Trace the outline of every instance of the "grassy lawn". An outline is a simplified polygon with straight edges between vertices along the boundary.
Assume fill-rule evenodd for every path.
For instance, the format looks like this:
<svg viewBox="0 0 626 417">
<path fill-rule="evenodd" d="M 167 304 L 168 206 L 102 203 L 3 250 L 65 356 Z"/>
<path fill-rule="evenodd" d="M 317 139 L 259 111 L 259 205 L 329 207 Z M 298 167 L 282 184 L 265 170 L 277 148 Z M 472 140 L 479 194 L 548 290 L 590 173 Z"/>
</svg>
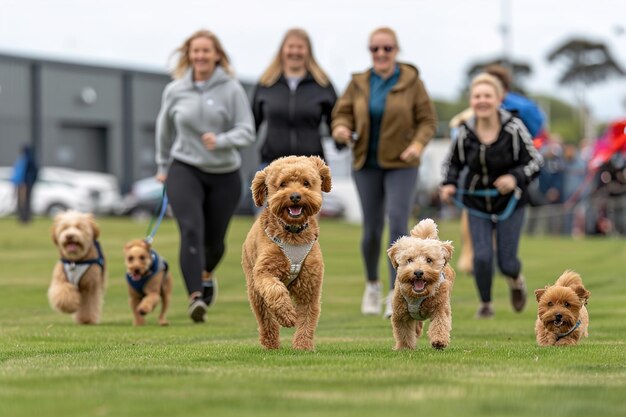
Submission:
<svg viewBox="0 0 626 417">
<path fill-rule="evenodd" d="M 359 252 L 360 227 L 323 219 L 321 243 L 326 265 L 322 311 L 315 352 L 294 351 L 290 346 L 292 330 L 282 329 L 282 349 L 265 352 L 257 342 L 256 323 L 248 305 L 240 262 L 240 247 L 253 219 L 236 217 L 229 231 L 227 255 L 218 270 L 220 294 L 204 325 L 193 324 L 186 315 L 187 302 L 177 262 L 178 233 L 172 220 L 165 220 L 156 236 L 155 248 L 173 264 L 175 286 L 169 328 L 158 327 L 154 312 L 144 328 L 132 328 L 121 253 L 125 241 L 144 236 L 147 224 L 119 218 L 101 219 L 101 242 L 108 260 L 109 278 L 102 323 L 97 326 L 76 326 L 69 317 L 50 310 L 45 294 L 57 255 L 49 236 L 50 222 L 43 218 L 24 228 L 13 218 L 0 219 L 0 416 L 246 416 L 389 416 L 393 415 L 482 416 L 626 416 L 626 241 L 614 238 L 577 240 L 549 237 L 524 237 L 520 248 L 530 291 L 553 282 L 565 268 L 578 270 L 592 295 L 588 306 L 591 320 L 590 337 L 574 348 L 538 348 L 534 338 L 536 303 L 532 297 L 522 315 L 511 312 L 505 281 L 498 276 L 494 286 L 495 318 L 486 322 L 473 319 L 478 302 L 472 279 L 459 273 L 452 298 L 453 332 L 450 348 L 435 352 L 423 338 L 414 352 L 394 352 L 390 322 L 380 317 L 362 317 L 359 310 L 364 278 Z M 440 224 L 441 236 L 458 244 L 459 238 L 457 222 L 444 222 Z"/>
</svg>

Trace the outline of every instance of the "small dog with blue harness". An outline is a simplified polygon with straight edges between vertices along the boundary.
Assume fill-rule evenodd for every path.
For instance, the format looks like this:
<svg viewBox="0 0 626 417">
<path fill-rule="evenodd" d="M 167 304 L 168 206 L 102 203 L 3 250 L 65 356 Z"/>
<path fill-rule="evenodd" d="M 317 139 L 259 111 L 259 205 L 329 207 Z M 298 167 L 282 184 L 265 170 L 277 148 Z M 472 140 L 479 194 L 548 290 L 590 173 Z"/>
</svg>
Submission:
<svg viewBox="0 0 626 417">
<path fill-rule="evenodd" d="M 161 301 L 161 310 L 158 321 L 161 326 L 165 326 L 169 324 L 166 318 L 166 313 L 169 306 L 172 292 L 172 278 L 168 264 L 164 258 L 160 257 L 147 241 L 139 239 L 135 239 L 128 242 L 124 248 L 124 257 L 126 269 L 126 278 L 128 286 L 129 302 L 133 315 L 133 324 L 137 326 L 145 324 L 145 316 L 154 310 Z"/>
<path fill-rule="evenodd" d="M 106 267 L 105 260 L 101 246 L 98 241 L 100 230 L 92 214 L 70 210 L 59 214 L 55 217 L 51 231 L 52 239 L 60 254 L 60 259 L 53 269 L 52 280 L 48 290 L 48 297 L 51 307 L 58 311 L 74 315 L 74 320 L 80 324 L 97 324 L 100 319 L 105 290 L 106 274 Z"/>
</svg>

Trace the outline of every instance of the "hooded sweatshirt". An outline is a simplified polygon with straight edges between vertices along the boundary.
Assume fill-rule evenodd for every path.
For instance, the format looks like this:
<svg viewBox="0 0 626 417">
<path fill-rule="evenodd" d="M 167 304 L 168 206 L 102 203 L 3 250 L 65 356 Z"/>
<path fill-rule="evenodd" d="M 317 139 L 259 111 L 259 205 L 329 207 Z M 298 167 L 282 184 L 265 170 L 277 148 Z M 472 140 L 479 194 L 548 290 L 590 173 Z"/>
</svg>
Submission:
<svg viewBox="0 0 626 417">
<path fill-rule="evenodd" d="M 224 71 L 221 66 L 217 66 L 209 79 L 199 86 L 193 82 L 191 69 L 181 78 L 170 82 L 164 89 L 161 108 L 156 122 L 156 161 L 158 168 L 158 174 L 166 174 L 171 161 L 175 159 L 196 167 L 208 173 L 226 173 L 236 171 L 241 165 L 241 157 L 237 148 L 251 145 L 255 139 L 253 118 L 245 91 L 239 82 Z M 203 133 L 213 132 L 216 136 L 216 147 L 212 151 L 206 148 L 201 138 Z"/>
</svg>

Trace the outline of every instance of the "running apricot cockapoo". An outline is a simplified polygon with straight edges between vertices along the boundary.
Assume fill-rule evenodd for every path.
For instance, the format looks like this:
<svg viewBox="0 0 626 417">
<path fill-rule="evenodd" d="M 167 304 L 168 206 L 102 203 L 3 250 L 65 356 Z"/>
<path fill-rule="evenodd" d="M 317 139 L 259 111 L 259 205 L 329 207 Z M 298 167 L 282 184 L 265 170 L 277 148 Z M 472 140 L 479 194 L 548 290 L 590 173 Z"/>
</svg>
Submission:
<svg viewBox="0 0 626 417">
<path fill-rule="evenodd" d="M 268 203 L 251 228 L 242 247 L 242 266 L 246 276 L 248 298 L 258 323 L 259 339 L 262 346 L 268 349 L 278 349 L 280 345 L 280 327 L 295 327 L 292 345 L 294 349 L 314 350 L 314 336 L 320 314 L 320 303 L 324 269 L 322 254 L 318 240 L 319 232 L 317 217 L 322 205 L 322 193 L 331 191 L 331 174 L 329 168 L 320 157 L 302 157 L 290 156 L 277 159 L 254 176 L 251 188 L 254 201 L 258 208 Z"/>
</svg>

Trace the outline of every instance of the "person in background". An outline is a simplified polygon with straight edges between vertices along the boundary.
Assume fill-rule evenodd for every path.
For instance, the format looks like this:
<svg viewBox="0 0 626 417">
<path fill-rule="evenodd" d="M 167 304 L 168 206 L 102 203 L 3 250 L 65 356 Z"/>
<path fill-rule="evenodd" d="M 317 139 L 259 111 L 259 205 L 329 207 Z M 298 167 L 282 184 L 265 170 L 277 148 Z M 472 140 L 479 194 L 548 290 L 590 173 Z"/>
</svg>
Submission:
<svg viewBox="0 0 626 417">
<path fill-rule="evenodd" d="M 27 144 L 22 146 L 21 151 L 13 167 L 12 182 L 16 190 L 17 204 L 17 212 L 19 221 L 23 224 L 29 223 L 32 219 L 31 200 L 32 190 L 37 179 L 39 169 L 37 164 L 33 148 Z"/>
<path fill-rule="evenodd" d="M 521 121 L 500 107 L 504 94 L 503 87 L 497 78 L 483 72 L 475 77 L 470 86 L 470 105 L 475 115 L 461 124 L 457 137 L 452 143 L 449 155 L 444 164 L 444 179 L 440 191 L 441 200 L 449 203 L 457 192 L 457 185 L 461 171 L 467 167 L 467 175 L 462 186 L 465 192 L 462 196 L 462 203 L 468 210 L 468 221 L 471 239 L 474 250 L 473 271 L 481 302 L 477 315 L 478 318 L 491 318 L 494 314 L 491 295 L 494 272 L 494 236 L 496 257 L 500 271 L 508 278 L 513 309 L 517 312 L 523 311 L 526 301 L 526 291 L 524 279 L 521 273 L 521 263 L 518 257 L 518 250 L 524 217 L 524 206 L 527 201 L 527 186 L 539 173 L 542 162 L 541 154 L 534 148 L 529 132 Z M 488 189 L 498 190 L 496 196 L 473 194 Z M 514 208 L 508 217 L 503 216 L 509 206 Z M 510 206 L 512 198 L 518 199 L 516 205 Z"/>
<path fill-rule="evenodd" d="M 215 300 L 217 288 L 214 272 L 225 252 L 225 235 L 232 216 L 239 202 L 242 191 L 240 172 L 241 160 L 238 148 L 251 145 L 255 140 L 254 122 L 246 94 L 242 86 L 234 77 L 228 56 L 216 35 L 206 29 L 192 33 L 177 50 L 178 60 L 172 73 L 174 80 L 165 87 L 161 106 L 156 125 L 156 160 L 158 167 L 156 178 L 165 184 L 169 200 L 180 231 L 180 266 L 189 296 L 189 315 L 194 322 L 204 322 L 207 309 Z"/>
<path fill-rule="evenodd" d="M 520 94 L 512 91 L 513 82 L 511 73 L 509 69 L 502 65 L 496 64 L 492 64 L 485 67 L 483 71 L 495 77 L 499 80 L 505 91 L 501 106 L 504 109 L 510 112 L 522 121 L 533 138 L 537 138 L 535 144 L 540 144 L 546 139 L 545 124 L 545 116 L 541 109 L 535 102 Z M 467 219 L 467 213 L 463 210 L 462 215 L 461 231 L 462 229 L 461 241 L 458 249 L 459 253 L 457 266 L 460 271 L 471 273 L 472 269 L 473 248 L 468 240 L 469 234 Z M 468 120 L 473 113 L 471 108 L 468 108 L 451 120 L 451 124 L 455 120 L 457 125 L 462 121 Z"/>
<path fill-rule="evenodd" d="M 353 155 L 353 176 L 359 196 L 363 215 L 363 233 L 361 243 L 361 250 L 366 273 L 366 284 L 361 307 L 362 314 L 381 314 L 382 290 L 378 270 L 382 237 L 386 216 L 389 222 L 389 244 L 406 234 L 416 187 L 419 161 L 424 148 L 435 133 L 437 120 L 434 107 L 415 66 L 396 61 L 399 50 L 399 43 L 395 33 L 391 28 L 383 27 L 373 31 L 368 39 L 373 66 L 365 72 L 354 74 L 344 94 L 338 101 L 333 111 L 332 134 L 337 143 L 351 145 Z M 390 295 L 395 283 L 395 270 L 389 261 Z M 388 296 L 384 316 L 391 317 L 391 296 Z"/>
<path fill-rule="evenodd" d="M 331 113 L 337 97 L 329 78 L 314 58 L 310 36 L 303 30 L 296 27 L 287 31 L 282 40 L 279 50 L 268 67 L 260 78 L 253 95 L 252 106 L 257 132 L 264 121 L 268 128 L 261 150 L 261 169 L 277 158 L 291 155 L 302 156 L 318 156 L 324 159 L 320 126 L 325 125 L 330 134 Z"/>
<path fill-rule="evenodd" d="M 545 116 L 540 108 L 535 102 L 520 94 L 512 91 L 513 80 L 510 71 L 504 66 L 497 64 L 493 64 L 483 68 L 485 72 L 497 78 L 501 83 L 505 91 L 504 97 L 502 101 L 501 107 L 510 112 L 515 116 L 521 119 L 533 139 L 538 136 L 545 130 Z"/>
</svg>

